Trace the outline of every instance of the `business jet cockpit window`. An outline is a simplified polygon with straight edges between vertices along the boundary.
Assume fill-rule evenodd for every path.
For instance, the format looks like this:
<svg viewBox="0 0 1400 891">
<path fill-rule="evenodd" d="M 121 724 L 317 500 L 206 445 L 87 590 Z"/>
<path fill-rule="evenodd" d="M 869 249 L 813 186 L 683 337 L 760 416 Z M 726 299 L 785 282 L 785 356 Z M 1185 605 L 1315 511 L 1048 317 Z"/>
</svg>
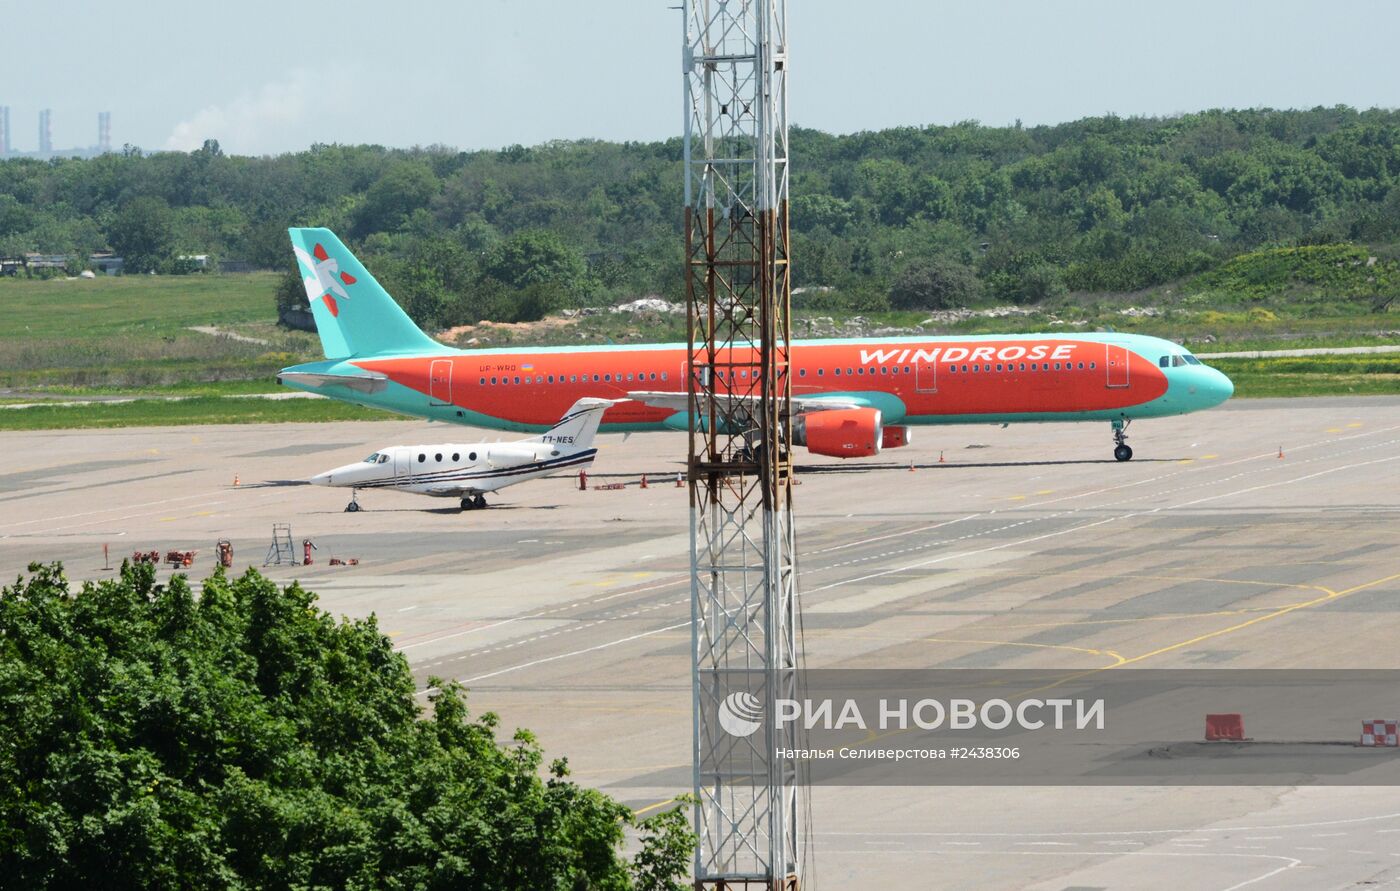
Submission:
<svg viewBox="0 0 1400 891">
<path fill-rule="evenodd" d="M 1171 367 L 1182 367 L 1188 364 L 1202 364 L 1193 356 L 1183 355 L 1179 355 L 1163 356 L 1159 361 L 1159 365 L 1164 368 Z"/>
<path fill-rule="evenodd" d="M 375 464 L 380 462 L 380 455 L 376 452 L 364 459 L 364 463 Z"/>
</svg>

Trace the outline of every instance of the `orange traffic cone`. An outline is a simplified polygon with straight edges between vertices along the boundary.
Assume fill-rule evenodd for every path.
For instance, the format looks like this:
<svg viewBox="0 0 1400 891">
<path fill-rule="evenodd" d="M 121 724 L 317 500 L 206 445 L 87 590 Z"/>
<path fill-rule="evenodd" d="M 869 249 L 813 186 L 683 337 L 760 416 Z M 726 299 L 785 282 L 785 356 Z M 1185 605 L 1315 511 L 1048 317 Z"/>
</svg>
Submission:
<svg viewBox="0 0 1400 891">
<path fill-rule="evenodd" d="M 943 450 L 940 450 L 939 463 L 945 463 L 944 454 Z"/>
<path fill-rule="evenodd" d="M 682 474 L 678 472 L 676 475 L 675 488 L 684 488 L 684 482 Z"/>
<path fill-rule="evenodd" d="M 649 488 L 646 473 L 641 476 L 639 488 L 644 489 Z"/>
<path fill-rule="evenodd" d="M 1283 448 L 1280 444 L 1277 457 L 1279 459 L 1284 459 L 1285 455 L 1284 454 Z"/>
<path fill-rule="evenodd" d="M 233 486 L 238 487 L 240 483 L 239 475 L 236 473 L 233 482 Z"/>
<path fill-rule="evenodd" d="M 911 459 L 908 470 L 913 473 L 916 469 L 915 462 Z"/>
</svg>

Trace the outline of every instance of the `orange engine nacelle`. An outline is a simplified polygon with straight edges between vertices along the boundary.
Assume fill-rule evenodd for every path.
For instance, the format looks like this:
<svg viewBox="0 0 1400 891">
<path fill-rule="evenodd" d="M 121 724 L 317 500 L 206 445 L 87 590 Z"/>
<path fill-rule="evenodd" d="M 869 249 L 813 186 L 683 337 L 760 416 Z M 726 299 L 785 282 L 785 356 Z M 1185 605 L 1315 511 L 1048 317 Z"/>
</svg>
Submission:
<svg viewBox="0 0 1400 891">
<path fill-rule="evenodd" d="M 816 454 L 842 458 L 877 456 L 882 445 L 881 413 L 878 409 L 862 408 L 821 411 L 810 413 L 804 416 L 803 442 L 809 451 Z"/>
<path fill-rule="evenodd" d="M 899 448 L 908 445 L 912 439 L 912 430 L 906 426 L 887 426 L 882 428 L 881 445 L 883 449 Z"/>
</svg>

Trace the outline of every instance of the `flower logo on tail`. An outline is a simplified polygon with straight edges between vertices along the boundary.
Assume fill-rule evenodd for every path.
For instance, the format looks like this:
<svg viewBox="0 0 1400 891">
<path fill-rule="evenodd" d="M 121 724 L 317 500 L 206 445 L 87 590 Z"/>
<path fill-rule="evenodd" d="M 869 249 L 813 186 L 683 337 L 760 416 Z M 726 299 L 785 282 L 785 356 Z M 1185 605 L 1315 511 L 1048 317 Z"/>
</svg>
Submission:
<svg viewBox="0 0 1400 891">
<path fill-rule="evenodd" d="M 356 284 L 356 279 L 348 273 L 340 272 L 337 260 L 329 256 L 323 245 L 318 242 L 314 247 L 313 256 L 300 247 L 294 246 L 293 250 L 300 264 L 312 274 L 303 277 L 303 284 L 306 290 L 309 303 L 319 299 L 323 301 L 333 317 L 338 317 L 339 309 L 336 297 L 349 301 L 349 296 L 344 286 Z"/>
</svg>

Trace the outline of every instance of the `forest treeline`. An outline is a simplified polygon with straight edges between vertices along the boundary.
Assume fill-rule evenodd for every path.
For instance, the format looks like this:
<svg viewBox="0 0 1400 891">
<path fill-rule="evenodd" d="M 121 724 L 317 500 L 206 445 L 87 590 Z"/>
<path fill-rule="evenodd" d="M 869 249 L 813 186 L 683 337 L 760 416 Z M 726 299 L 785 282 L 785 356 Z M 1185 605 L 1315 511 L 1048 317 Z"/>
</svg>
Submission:
<svg viewBox="0 0 1400 891">
<path fill-rule="evenodd" d="M 803 288 L 798 305 L 829 309 L 934 308 L 988 299 L 1029 303 L 1065 293 L 1132 291 L 1208 270 L 1258 247 L 1356 242 L 1384 249 L 1400 240 L 1400 112 L 1339 107 L 1304 110 L 1220 110 L 1163 118 L 1096 117 L 1054 126 L 987 127 L 974 122 L 837 135 L 797 127 L 792 133 L 792 218 L 795 286 Z M 10 160 L 0 163 L 0 257 L 36 250 L 82 257 L 107 247 L 123 254 L 129 271 L 176 271 L 181 254 L 208 254 L 224 264 L 292 270 L 285 229 L 292 224 L 335 228 L 420 322 L 432 325 L 531 318 L 564 306 L 604 304 L 653 293 L 676 300 L 682 289 L 681 140 L 649 143 L 559 142 L 489 152 L 326 145 L 274 157 L 229 157 L 212 141 L 192 153 L 126 151 L 86 160 Z M 302 299 L 290 276 L 280 299 Z"/>
</svg>

